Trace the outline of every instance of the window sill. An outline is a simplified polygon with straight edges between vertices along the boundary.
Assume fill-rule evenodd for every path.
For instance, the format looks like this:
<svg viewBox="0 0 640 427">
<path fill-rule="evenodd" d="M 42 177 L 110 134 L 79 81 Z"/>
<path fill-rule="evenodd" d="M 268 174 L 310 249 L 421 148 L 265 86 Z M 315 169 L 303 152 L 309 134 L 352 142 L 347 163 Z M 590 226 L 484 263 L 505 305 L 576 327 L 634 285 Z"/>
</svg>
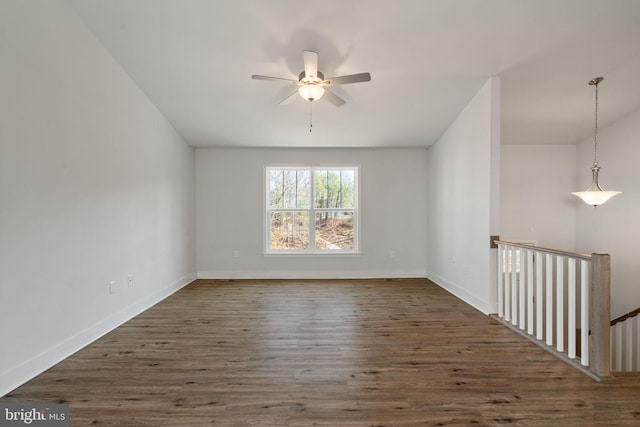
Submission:
<svg viewBox="0 0 640 427">
<path fill-rule="evenodd" d="M 294 257 L 313 258 L 336 257 L 340 258 L 347 257 L 361 257 L 362 253 L 360 252 L 305 252 L 307 253 L 299 252 L 264 252 L 263 255 L 265 257 L 272 257 L 276 258 L 283 257 Z"/>
</svg>

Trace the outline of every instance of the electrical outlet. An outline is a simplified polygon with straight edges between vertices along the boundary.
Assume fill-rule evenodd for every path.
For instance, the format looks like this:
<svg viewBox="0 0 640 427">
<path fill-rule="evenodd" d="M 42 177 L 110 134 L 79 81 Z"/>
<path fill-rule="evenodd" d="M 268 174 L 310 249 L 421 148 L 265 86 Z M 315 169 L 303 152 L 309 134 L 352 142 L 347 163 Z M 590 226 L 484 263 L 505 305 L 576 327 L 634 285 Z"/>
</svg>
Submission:
<svg viewBox="0 0 640 427">
<path fill-rule="evenodd" d="M 110 281 L 109 284 L 109 293 L 112 294 L 116 293 L 116 281 Z"/>
<path fill-rule="evenodd" d="M 239 256 L 239 250 L 234 250 L 233 252 L 233 256 L 234 258 L 238 258 Z"/>
<path fill-rule="evenodd" d="M 396 252 L 392 250 L 389 253 L 389 258 L 395 258 L 396 256 Z"/>
</svg>

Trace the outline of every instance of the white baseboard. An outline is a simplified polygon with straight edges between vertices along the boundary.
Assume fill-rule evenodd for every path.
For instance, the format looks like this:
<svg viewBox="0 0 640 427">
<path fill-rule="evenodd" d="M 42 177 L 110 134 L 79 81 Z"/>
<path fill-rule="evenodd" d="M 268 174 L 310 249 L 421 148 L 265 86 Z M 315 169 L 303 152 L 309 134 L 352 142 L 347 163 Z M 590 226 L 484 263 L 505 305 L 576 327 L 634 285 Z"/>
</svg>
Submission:
<svg viewBox="0 0 640 427">
<path fill-rule="evenodd" d="M 74 335 L 30 358 L 18 365 L 11 367 L 0 374 L 0 396 L 3 396 L 71 355 L 156 304 L 174 293 L 196 279 L 196 274 L 190 274 L 182 277 L 168 286 L 129 305 L 99 321 L 79 331 Z"/>
<path fill-rule="evenodd" d="M 387 278 L 426 278 L 426 271 L 422 270 L 368 270 L 364 271 L 326 270 L 273 270 L 237 271 L 229 270 L 227 271 L 199 271 L 196 276 L 200 279 L 221 279 L 225 280 L 232 279 L 364 279 Z"/>
<path fill-rule="evenodd" d="M 446 279 L 431 271 L 427 271 L 427 277 L 432 281 L 455 296 L 487 315 L 491 313 L 489 300 L 488 302 L 469 292 L 464 288 Z"/>
</svg>

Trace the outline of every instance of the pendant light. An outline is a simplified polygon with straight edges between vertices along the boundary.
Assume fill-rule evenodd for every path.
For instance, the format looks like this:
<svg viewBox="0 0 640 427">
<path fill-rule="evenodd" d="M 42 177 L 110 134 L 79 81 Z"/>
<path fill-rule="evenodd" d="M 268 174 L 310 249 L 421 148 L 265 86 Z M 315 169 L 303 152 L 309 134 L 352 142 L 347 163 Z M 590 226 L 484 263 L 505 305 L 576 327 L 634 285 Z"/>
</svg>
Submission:
<svg viewBox="0 0 640 427">
<path fill-rule="evenodd" d="M 620 191 L 605 191 L 599 183 L 598 176 L 600 169 L 597 159 L 598 116 L 598 84 L 605 78 L 601 77 L 597 77 L 589 81 L 589 85 L 595 86 L 595 120 L 594 143 L 594 162 L 591 169 L 592 173 L 592 183 L 586 191 L 570 193 L 581 198 L 584 202 L 595 207 L 603 204 L 614 196 L 621 193 Z"/>
</svg>

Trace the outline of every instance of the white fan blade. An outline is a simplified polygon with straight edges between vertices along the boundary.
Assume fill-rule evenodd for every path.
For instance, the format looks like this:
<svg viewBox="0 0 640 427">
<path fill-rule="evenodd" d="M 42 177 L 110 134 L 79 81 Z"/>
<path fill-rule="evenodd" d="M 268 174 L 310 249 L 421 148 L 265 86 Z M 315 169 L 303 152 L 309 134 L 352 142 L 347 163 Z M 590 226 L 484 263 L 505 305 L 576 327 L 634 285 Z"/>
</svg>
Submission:
<svg viewBox="0 0 640 427">
<path fill-rule="evenodd" d="M 287 105 L 291 103 L 300 97 L 297 90 L 279 102 L 279 105 Z"/>
<path fill-rule="evenodd" d="M 287 82 L 293 84 L 298 84 L 298 81 L 293 79 L 282 78 L 276 77 L 257 75 L 252 75 L 251 77 L 252 79 L 261 80 L 274 81 L 283 82 Z"/>
<path fill-rule="evenodd" d="M 329 78 L 324 80 L 322 84 L 331 85 L 337 85 L 355 83 L 362 82 L 366 82 L 371 80 L 371 76 L 369 72 L 365 73 L 362 73 Z"/>
<path fill-rule="evenodd" d="M 326 99 L 334 105 L 339 107 L 345 104 L 345 101 L 341 98 L 336 95 L 332 92 L 325 88 L 324 97 Z"/>
<path fill-rule="evenodd" d="M 317 77 L 318 65 L 318 54 L 313 51 L 309 51 L 305 50 L 303 53 L 304 69 L 305 73 L 305 77 L 313 77 L 313 78 Z"/>
</svg>

